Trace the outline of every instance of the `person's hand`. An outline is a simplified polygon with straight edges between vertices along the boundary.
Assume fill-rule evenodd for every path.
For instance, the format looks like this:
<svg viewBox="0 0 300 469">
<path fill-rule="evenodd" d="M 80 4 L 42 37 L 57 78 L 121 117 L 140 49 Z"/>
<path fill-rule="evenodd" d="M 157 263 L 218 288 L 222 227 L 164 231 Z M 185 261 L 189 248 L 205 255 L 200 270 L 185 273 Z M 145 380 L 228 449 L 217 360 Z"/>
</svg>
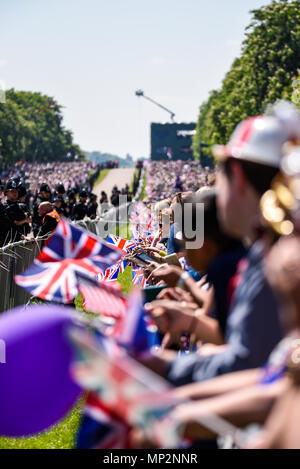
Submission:
<svg viewBox="0 0 300 469">
<path fill-rule="evenodd" d="M 148 255 L 150 252 L 154 252 L 159 254 L 160 250 L 158 248 L 150 246 L 146 247 L 145 246 L 145 251 L 146 251 Z"/>
<path fill-rule="evenodd" d="M 161 349 L 164 350 L 169 349 L 174 345 L 178 347 L 179 349 L 184 350 L 185 348 L 185 342 L 182 341 L 182 333 L 180 332 L 172 333 L 174 332 L 167 332 L 164 336 L 161 345 Z"/>
<path fill-rule="evenodd" d="M 147 312 L 149 312 L 153 320 L 157 326 L 160 331 L 165 334 L 167 333 L 180 333 L 183 331 L 189 331 L 192 325 L 195 315 L 195 309 L 188 307 L 185 302 L 179 303 L 174 301 L 162 300 L 160 301 L 155 301 L 146 305 L 145 305 Z"/>
<path fill-rule="evenodd" d="M 166 288 L 159 293 L 157 297 L 158 300 L 162 300 L 164 299 L 168 300 L 179 301 L 180 302 L 185 301 L 188 303 L 193 303 L 196 307 L 196 303 L 194 303 L 194 299 L 190 293 L 185 291 L 180 288 L 174 287 L 176 288 Z"/>
<path fill-rule="evenodd" d="M 124 260 L 130 262 L 135 263 L 135 259 L 134 256 L 130 253 L 131 254 L 127 254 L 124 258 Z"/>
<path fill-rule="evenodd" d="M 163 262 L 164 262 L 164 257 L 160 255 L 160 254 L 155 251 L 147 251 L 147 255 L 150 257 L 156 262 L 160 264 Z"/>
<path fill-rule="evenodd" d="M 272 441 L 271 436 L 268 432 L 264 431 L 262 431 L 252 437 L 250 437 L 244 449 L 252 449 L 250 450 L 257 449 L 272 449 Z"/>
<path fill-rule="evenodd" d="M 22 235 L 21 234 L 21 239 L 24 240 L 25 240 L 29 242 L 33 242 L 35 238 L 34 237 L 33 235 L 28 236 Z"/>
<path fill-rule="evenodd" d="M 143 246 L 142 245 L 138 245 L 134 247 L 131 252 L 134 255 L 139 254 L 145 252 L 145 250 Z"/>
<path fill-rule="evenodd" d="M 153 271 L 159 267 L 159 264 L 158 264 L 154 262 L 146 261 L 147 265 L 147 266 L 143 268 L 144 274 L 145 277 L 148 283 L 152 284 L 152 283 L 148 281 L 149 277 Z"/>
<path fill-rule="evenodd" d="M 158 281 L 162 280 L 163 281 L 170 287 L 176 287 L 177 284 L 179 279 L 183 272 L 182 269 L 176 266 L 166 265 L 168 264 L 164 264 L 153 271 L 149 278 L 149 281 Z"/>
</svg>

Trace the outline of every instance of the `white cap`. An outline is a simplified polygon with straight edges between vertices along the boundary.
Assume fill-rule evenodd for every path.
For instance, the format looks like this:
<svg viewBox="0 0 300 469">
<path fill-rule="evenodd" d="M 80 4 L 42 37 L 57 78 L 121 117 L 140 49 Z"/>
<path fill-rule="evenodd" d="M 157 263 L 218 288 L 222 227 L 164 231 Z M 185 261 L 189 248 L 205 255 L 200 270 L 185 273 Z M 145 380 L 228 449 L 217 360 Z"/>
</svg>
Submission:
<svg viewBox="0 0 300 469">
<path fill-rule="evenodd" d="M 285 128 L 277 118 L 272 116 L 256 116 L 243 121 L 238 125 L 233 133 L 228 145 L 220 145 L 214 146 L 213 151 L 214 156 L 219 160 L 223 160 L 229 157 L 240 159 L 251 162 L 273 167 L 279 168 L 281 159 L 283 155 L 283 146 L 288 138 Z"/>
</svg>

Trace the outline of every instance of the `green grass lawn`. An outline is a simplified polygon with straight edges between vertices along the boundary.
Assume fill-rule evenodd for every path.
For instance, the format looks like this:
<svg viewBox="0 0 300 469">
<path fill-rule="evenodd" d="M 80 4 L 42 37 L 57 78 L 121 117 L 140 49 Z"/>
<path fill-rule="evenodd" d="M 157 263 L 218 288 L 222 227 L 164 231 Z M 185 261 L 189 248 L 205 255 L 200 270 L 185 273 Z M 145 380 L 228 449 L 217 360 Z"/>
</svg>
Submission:
<svg viewBox="0 0 300 469">
<path fill-rule="evenodd" d="M 0 449 L 70 449 L 74 447 L 75 436 L 79 425 L 83 403 L 82 404 L 83 399 L 80 399 L 70 413 L 60 422 L 46 431 L 30 437 L 20 438 L 10 438 L 0 437 Z"/>
<path fill-rule="evenodd" d="M 104 169 L 102 170 L 101 170 L 99 175 L 94 184 L 94 187 L 96 187 L 107 175 L 110 170 L 108 169 Z"/>
</svg>

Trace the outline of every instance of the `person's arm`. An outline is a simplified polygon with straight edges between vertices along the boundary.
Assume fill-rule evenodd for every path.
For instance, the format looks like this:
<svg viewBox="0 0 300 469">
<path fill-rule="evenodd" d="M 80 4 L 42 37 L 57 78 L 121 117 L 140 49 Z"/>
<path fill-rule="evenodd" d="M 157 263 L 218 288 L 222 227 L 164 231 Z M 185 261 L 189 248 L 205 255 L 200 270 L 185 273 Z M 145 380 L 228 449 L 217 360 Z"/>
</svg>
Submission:
<svg viewBox="0 0 300 469">
<path fill-rule="evenodd" d="M 283 395 L 287 387 L 287 380 L 282 379 L 270 385 L 266 386 L 257 385 L 223 395 L 197 402 L 194 402 L 180 405 L 172 412 L 172 416 L 177 420 L 185 424 L 185 437 L 196 438 L 202 438 L 215 437 L 216 435 L 206 428 L 205 425 L 200 423 L 202 417 L 209 420 L 209 415 L 216 415 L 239 427 L 243 427 L 254 422 L 257 423 L 264 423 L 268 416 L 277 398 Z"/>
<path fill-rule="evenodd" d="M 189 332 L 194 335 L 196 339 L 209 343 L 217 345 L 224 345 L 224 338 L 220 329 L 219 324 L 217 320 L 208 316 L 202 312 L 203 313 L 197 316 L 194 322 L 194 330 L 190 330 Z"/>
<path fill-rule="evenodd" d="M 221 376 L 199 383 L 194 383 L 179 387 L 174 390 L 174 395 L 176 398 L 197 400 L 210 398 L 246 388 L 254 385 L 260 380 L 261 369 L 253 369 L 233 373 L 229 373 L 223 376 Z"/>
<path fill-rule="evenodd" d="M 26 223 L 30 223 L 32 222 L 32 218 L 30 217 L 26 217 L 25 219 L 17 221 L 18 220 L 14 220 L 14 224 L 18 226 L 22 225 Z"/>
<path fill-rule="evenodd" d="M 205 314 L 207 314 L 210 310 L 213 303 L 214 293 L 213 288 L 211 287 L 207 290 L 200 289 L 197 281 L 196 283 L 195 280 L 190 276 L 184 276 L 182 283 L 186 291 L 190 292 L 192 296 L 196 302 L 200 307 L 205 307 Z"/>
<path fill-rule="evenodd" d="M 156 281 L 161 280 L 167 283 L 168 287 L 176 287 L 179 283 L 181 288 L 183 288 L 187 291 L 190 292 L 196 303 L 201 307 L 205 306 L 205 312 L 207 313 L 211 306 L 213 301 L 213 289 L 206 290 L 200 289 L 197 283 L 188 273 L 183 271 L 180 267 L 167 265 L 164 264 L 153 271 L 148 280 L 150 283 L 152 280 Z"/>
<path fill-rule="evenodd" d="M 55 230 L 55 229 L 57 225 L 57 221 L 52 217 L 46 216 L 45 219 L 45 221 L 42 226 L 39 232 L 39 236 L 42 237 Z"/>
<path fill-rule="evenodd" d="M 219 326 L 218 321 L 203 314 L 202 310 L 195 310 L 191 304 L 185 302 L 179 303 L 168 300 L 158 300 L 147 305 L 147 310 L 151 315 L 159 330 L 165 334 L 168 333 L 180 333 L 187 330 L 194 338 L 194 340 L 200 340 L 218 345 L 224 345 L 224 340 Z"/>
</svg>

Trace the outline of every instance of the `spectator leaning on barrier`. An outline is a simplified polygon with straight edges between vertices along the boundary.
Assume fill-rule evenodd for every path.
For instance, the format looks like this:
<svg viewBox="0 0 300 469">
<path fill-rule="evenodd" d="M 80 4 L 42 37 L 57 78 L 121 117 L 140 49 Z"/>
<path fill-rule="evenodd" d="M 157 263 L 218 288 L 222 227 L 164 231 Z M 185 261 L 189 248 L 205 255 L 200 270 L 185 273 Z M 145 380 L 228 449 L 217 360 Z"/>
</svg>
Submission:
<svg viewBox="0 0 300 469">
<path fill-rule="evenodd" d="M 58 213 L 61 216 L 65 217 L 66 215 L 66 211 L 64 207 L 64 202 L 62 198 L 58 196 L 55 196 L 54 199 L 53 204 L 55 209 Z"/>
<path fill-rule="evenodd" d="M 42 219 L 42 225 L 38 234 L 41 237 L 46 235 L 51 232 L 54 231 L 57 225 L 61 219 L 60 216 L 57 211 L 53 207 L 50 202 L 42 202 L 39 206 L 38 211 L 39 215 Z"/>
</svg>

